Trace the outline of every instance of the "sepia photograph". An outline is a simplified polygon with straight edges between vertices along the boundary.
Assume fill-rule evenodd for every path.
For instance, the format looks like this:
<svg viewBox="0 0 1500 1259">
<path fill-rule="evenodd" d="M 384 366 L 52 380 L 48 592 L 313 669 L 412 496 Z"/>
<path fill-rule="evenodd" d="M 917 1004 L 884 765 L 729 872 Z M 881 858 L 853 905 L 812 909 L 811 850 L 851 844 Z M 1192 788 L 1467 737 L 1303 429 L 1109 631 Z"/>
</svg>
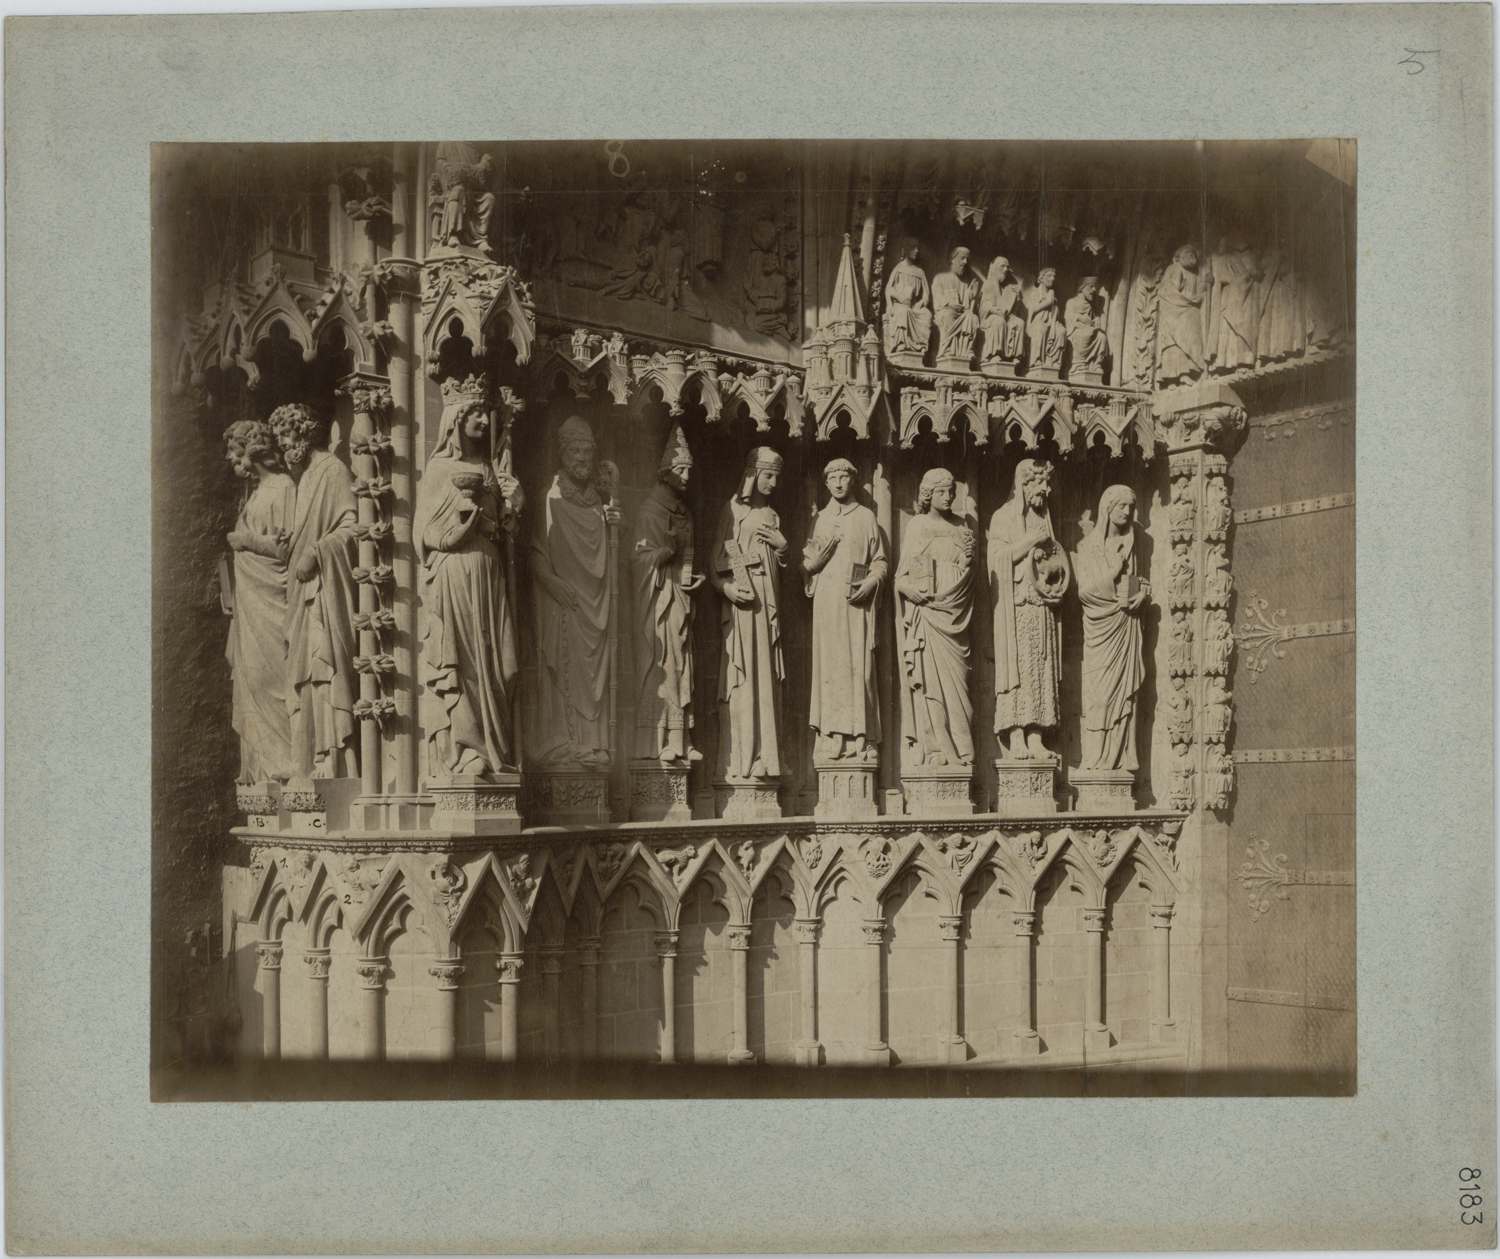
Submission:
<svg viewBox="0 0 1500 1259">
<path fill-rule="evenodd" d="M 638 1065 L 699 1069 L 699 1086 L 729 1096 L 1120 1091 L 1348 1095 L 1356 1089 L 1354 647 L 1356 143 L 1334 139 L 1259 142 L 543 141 L 157 145 L 153 149 L 153 1082 L 160 1100 L 213 1096 L 249 1078 L 266 1088 L 420 1096 L 434 1079 L 484 1095 L 666 1095 L 695 1087 Z"/>
</svg>

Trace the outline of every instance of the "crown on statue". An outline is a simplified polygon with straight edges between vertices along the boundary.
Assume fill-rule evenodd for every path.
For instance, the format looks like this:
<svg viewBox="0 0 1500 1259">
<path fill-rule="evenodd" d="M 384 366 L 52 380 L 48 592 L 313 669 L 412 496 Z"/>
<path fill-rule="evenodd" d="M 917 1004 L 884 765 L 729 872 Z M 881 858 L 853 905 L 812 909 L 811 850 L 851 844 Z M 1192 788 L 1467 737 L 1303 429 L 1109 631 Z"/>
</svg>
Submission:
<svg viewBox="0 0 1500 1259">
<path fill-rule="evenodd" d="M 455 377 L 444 381 L 441 388 L 444 407 L 473 403 L 487 404 L 489 395 L 488 380 L 484 373 L 478 373 L 461 380 Z"/>
</svg>

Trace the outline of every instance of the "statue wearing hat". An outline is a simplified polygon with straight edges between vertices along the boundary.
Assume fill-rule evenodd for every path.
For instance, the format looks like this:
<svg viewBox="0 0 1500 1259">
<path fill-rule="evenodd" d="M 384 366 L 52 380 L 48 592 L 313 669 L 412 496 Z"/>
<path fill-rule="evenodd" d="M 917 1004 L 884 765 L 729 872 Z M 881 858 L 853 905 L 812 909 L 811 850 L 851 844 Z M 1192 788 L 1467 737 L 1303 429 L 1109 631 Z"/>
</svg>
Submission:
<svg viewBox="0 0 1500 1259">
<path fill-rule="evenodd" d="M 874 512 L 855 498 L 856 467 L 842 457 L 827 464 L 824 475 L 832 500 L 818 515 L 803 555 L 806 593 L 813 598 L 812 639 L 812 681 L 808 724 L 819 734 L 814 756 L 823 761 L 850 757 L 873 762 L 881 735 L 873 654 L 878 636 L 877 615 L 878 593 L 888 571 L 885 547 Z"/>
<path fill-rule="evenodd" d="M 592 428 L 581 418 L 573 415 L 558 430 L 562 464 L 546 494 L 540 532 L 531 545 L 532 568 L 537 598 L 537 638 L 540 668 L 534 745 L 540 766 L 601 769 L 610 764 L 609 711 L 611 594 L 609 528 L 621 518 L 598 482 L 600 470 Z"/>
<path fill-rule="evenodd" d="M 679 766 L 702 757 L 691 745 L 693 674 L 691 636 L 693 613 L 691 594 L 703 584 L 704 575 L 694 573 L 693 523 L 683 496 L 694 463 L 681 427 L 675 425 L 664 450 L 655 486 L 636 516 L 636 541 L 631 556 L 634 571 L 641 682 L 636 711 L 635 757 Z"/>
</svg>

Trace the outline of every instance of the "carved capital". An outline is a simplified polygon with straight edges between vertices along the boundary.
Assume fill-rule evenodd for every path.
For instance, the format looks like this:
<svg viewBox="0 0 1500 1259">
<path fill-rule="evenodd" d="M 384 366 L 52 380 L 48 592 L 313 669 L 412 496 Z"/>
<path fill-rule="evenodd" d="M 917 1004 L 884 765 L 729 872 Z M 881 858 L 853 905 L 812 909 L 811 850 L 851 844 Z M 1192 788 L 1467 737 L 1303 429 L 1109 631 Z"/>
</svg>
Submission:
<svg viewBox="0 0 1500 1259">
<path fill-rule="evenodd" d="M 1088 908 L 1083 911 L 1083 918 L 1085 929 L 1090 932 L 1102 932 L 1104 928 L 1105 916 L 1105 909 Z"/>
<path fill-rule="evenodd" d="M 676 957 L 679 938 L 678 932 L 662 932 L 654 934 L 654 944 L 658 958 Z"/>
<path fill-rule="evenodd" d="M 580 966 L 596 967 L 600 964 L 602 948 L 602 940 L 598 937 L 585 937 L 579 941 L 579 962 Z"/>
<path fill-rule="evenodd" d="M 540 959 L 540 972 L 543 976 L 560 974 L 563 966 L 562 950 L 547 950 L 542 953 Z"/>
<path fill-rule="evenodd" d="M 1150 915 L 1153 920 L 1153 926 L 1160 928 L 1169 928 L 1176 909 L 1173 905 L 1151 905 L 1150 910 Z"/>
<path fill-rule="evenodd" d="M 420 294 L 421 265 L 412 259 L 392 257 L 379 261 L 371 268 L 371 279 L 390 297 L 416 297 Z"/>
<path fill-rule="evenodd" d="M 464 963 L 456 959 L 444 959 L 429 967 L 428 973 L 439 981 L 437 986 L 440 991 L 451 991 L 457 989 L 459 980 L 465 971 Z"/>
<path fill-rule="evenodd" d="M 519 983 L 520 975 L 524 962 L 521 956 L 517 954 L 503 954 L 496 959 L 495 963 L 500 983 L 505 984 L 514 984 Z"/>
<path fill-rule="evenodd" d="M 747 924 L 735 924 L 728 928 L 728 942 L 731 950 L 745 951 L 751 947 L 751 927 Z"/>
<path fill-rule="evenodd" d="M 353 411 L 357 414 L 365 414 L 374 417 L 383 415 L 393 408 L 393 398 L 387 383 L 377 378 L 356 375 L 347 378 L 339 384 L 338 392 L 350 398 Z"/>
<path fill-rule="evenodd" d="M 883 944 L 886 927 L 886 922 L 879 920 L 865 920 L 862 924 L 862 930 L 864 934 L 866 944 L 877 948 Z"/>
<path fill-rule="evenodd" d="M 1015 934 L 1019 936 L 1029 937 L 1033 934 L 1035 917 L 1034 911 L 1018 911 L 1013 913 L 1013 923 Z"/>
<path fill-rule="evenodd" d="M 363 981 L 362 986 L 366 989 L 373 990 L 383 988 L 388 968 L 384 959 L 367 959 L 358 963 L 355 968 Z"/>
<path fill-rule="evenodd" d="M 1232 451 L 1247 430 L 1247 415 L 1243 403 L 1231 388 L 1223 384 L 1204 382 L 1187 388 L 1168 390 L 1157 394 L 1153 401 L 1158 437 L 1171 451 L 1192 447 L 1209 446 Z"/>
<path fill-rule="evenodd" d="M 304 954 L 303 961 L 308 966 L 310 979 L 316 980 L 327 981 L 329 977 L 331 958 L 330 953 L 325 950 L 310 950 Z"/>
<path fill-rule="evenodd" d="M 945 915 L 938 918 L 940 937 L 944 942 L 956 942 L 961 938 L 962 928 L 962 916 L 951 916 Z"/>
<path fill-rule="evenodd" d="M 264 942 L 256 944 L 256 950 L 260 969 L 269 971 L 280 969 L 283 953 L 282 945 L 278 942 Z"/>
<path fill-rule="evenodd" d="M 794 930 L 799 944 L 817 945 L 821 924 L 820 920 L 814 919 L 796 919 L 794 923 Z"/>
</svg>

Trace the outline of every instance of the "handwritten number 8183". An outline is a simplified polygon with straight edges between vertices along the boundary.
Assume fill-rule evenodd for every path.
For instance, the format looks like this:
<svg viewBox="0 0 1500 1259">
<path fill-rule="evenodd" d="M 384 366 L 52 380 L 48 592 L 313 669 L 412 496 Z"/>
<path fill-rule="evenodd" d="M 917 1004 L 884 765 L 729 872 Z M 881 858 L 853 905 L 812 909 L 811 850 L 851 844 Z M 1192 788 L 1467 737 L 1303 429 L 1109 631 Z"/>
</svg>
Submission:
<svg viewBox="0 0 1500 1259">
<path fill-rule="evenodd" d="M 1461 1222 L 1466 1225 L 1483 1223 L 1483 1212 L 1478 1210 L 1471 1219 L 1468 1213 L 1482 1206 L 1481 1186 L 1478 1182 L 1482 1174 L 1479 1168 L 1461 1168 L 1458 1177 L 1461 1182 L 1459 1201 Z"/>
</svg>

